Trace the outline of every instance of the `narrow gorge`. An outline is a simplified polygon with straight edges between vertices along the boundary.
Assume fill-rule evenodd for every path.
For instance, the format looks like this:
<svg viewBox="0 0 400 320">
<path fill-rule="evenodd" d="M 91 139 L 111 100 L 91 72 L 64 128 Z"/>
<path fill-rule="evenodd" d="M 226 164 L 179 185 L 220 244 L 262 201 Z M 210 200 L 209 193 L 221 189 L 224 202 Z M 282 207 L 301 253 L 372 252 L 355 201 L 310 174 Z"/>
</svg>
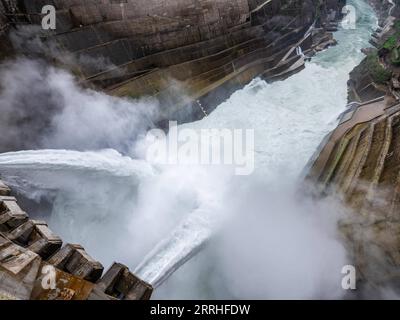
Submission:
<svg viewBox="0 0 400 320">
<path fill-rule="evenodd" d="M 397 126 L 400 122 L 399 15 L 398 1 L 358 0 L 175 0 L 171 1 L 145 0 L 0 0 L 0 266 L 0 299 L 130 300 L 165 299 L 354 299 L 398 297 L 399 225 L 396 216 L 399 194 Z M 145 157 L 150 147 L 149 132 L 161 127 L 168 142 L 176 130 L 201 135 L 204 130 L 250 130 L 255 135 L 251 151 L 254 170 L 248 175 L 236 175 L 231 166 L 216 166 L 152 163 Z M 357 271 L 357 291 L 342 290 L 342 268 L 353 264 Z M 42 30 L 43 6 L 50 5 L 56 9 L 57 29 Z M 57 290 L 42 286 L 45 266 L 55 266 L 57 274 Z M 171 121 L 179 126 L 171 129 Z"/>
</svg>

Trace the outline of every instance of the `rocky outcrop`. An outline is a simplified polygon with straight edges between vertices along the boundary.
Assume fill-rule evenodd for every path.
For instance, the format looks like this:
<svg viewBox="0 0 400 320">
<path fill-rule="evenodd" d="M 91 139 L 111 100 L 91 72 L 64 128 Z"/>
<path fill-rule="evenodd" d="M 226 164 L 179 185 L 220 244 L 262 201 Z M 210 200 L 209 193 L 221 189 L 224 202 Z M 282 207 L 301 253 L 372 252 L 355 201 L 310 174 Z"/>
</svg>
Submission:
<svg viewBox="0 0 400 320">
<path fill-rule="evenodd" d="M 103 266 L 88 255 L 82 246 L 74 244 L 67 244 L 62 247 L 63 241 L 50 230 L 45 222 L 41 221 L 30 220 L 28 216 L 19 206 L 15 198 L 10 195 L 10 189 L 0 180 L 0 300 L 4 299 L 25 300 L 29 299 L 38 300 L 145 300 L 150 299 L 153 289 L 150 285 L 144 282 L 129 271 L 128 267 L 115 262 L 103 276 Z"/>
<path fill-rule="evenodd" d="M 41 20 L 40 10 L 44 4 L 53 4 L 57 9 L 57 29 L 53 32 L 41 32 L 40 36 L 45 43 L 55 43 L 59 52 L 68 51 L 77 56 L 78 65 L 72 69 L 81 77 L 84 83 L 106 91 L 114 95 L 135 97 L 149 95 L 157 97 L 163 107 L 163 119 L 189 121 L 202 118 L 231 93 L 257 76 L 272 80 L 286 77 L 304 67 L 304 57 L 297 48 L 307 55 L 334 43 L 332 36 L 327 30 L 333 31 L 345 0 L 320 1 L 316 0 L 204 0 L 200 1 L 188 0 L 161 3 L 157 0 L 129 0 L 119 1 L 93 0 L 23 1 L 5 0 L 2 10 L 11 26 L 26 24 L 39 24 Z M 32 55 L 32 50 L 23 40 L 23 47 L 16 48 Z M 84 63 L 93 58 L 97 63 Z"/>
<path fill-rule="evenodd" d="M 365 50 L 367 57 L 351 74 L 349 85 L 349 109 L 342 115 L 338 126 L 326 139 L 318 155 L 312 163 L 308 179 L 317 184 L 317 193 L 321 195 L 333 193 L 339 194 L 350 209 L 352 213 L 342 221 L 340 226 L 355 265 L 357 266 L 360 283 L 373 290 L 385 286 L 398 290 L 400 277 L 400 210 L 400 124 L 399 75 L 396 57 L 396 52 L 400 46 L 398 24 L 399 10 L 386 2 L 380 2 L 379 10 L 381 23 L 373 38 L 372 42 L 376 47 Z M 387 8 L 393 8 L 389 17 Z M 386 18 L 382 13 L 386 11 Z"/>
</svg>

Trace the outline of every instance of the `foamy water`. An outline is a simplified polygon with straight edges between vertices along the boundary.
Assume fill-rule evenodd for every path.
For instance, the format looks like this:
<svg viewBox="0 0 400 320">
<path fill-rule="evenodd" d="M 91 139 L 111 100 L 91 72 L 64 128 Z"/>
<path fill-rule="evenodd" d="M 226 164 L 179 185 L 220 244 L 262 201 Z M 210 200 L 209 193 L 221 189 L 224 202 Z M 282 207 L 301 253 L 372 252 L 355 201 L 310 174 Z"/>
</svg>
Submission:
<svg viewBox="0 0 400 320">
<path fill-rule="evenodd" d="M 307 65 L 306 69 L 284 81 L 269 84 L 262 80 L 256 79 L 243 89 L 236 92 L 225 102 L 220 105 L 211 115 L 199 122 L 188 124 L 181 127 L 199 130 L 206 128 L 255 129 L 256 145 L 256 175 L 261 177 L 265 183 L 276 183 L 282 180 L 287 184 L 295 184 L 302 170 L 320 143 L 323 137 L 331 131 L 336 125 L 339 114 L 344 111 L 347 103 L 347 81 L 349 77 L 349 72 L 360 62 L 364 55 L 359 50 L 367 45 L 370 34 L 376 26 L 376 21 L 370 8 L 360 1 L 355 1 L 359 20 L 357 30 L 341 30 L 334 35 L 339 40 L 339 45 L 320 54 Z M 198 241 L 190 241 L 190 235 L 181 234 L 181 241 L 176 245 L 176 232 L 171 238 L 173 245 L 164 243 L 152 253 L 154 259 L 148 258 L 138 271 L 146 278 L 151 269 L 162 275 L 164 262 L 160 258 L 160 252 L 168 252 L 167 256 L 173 256 L 171 246 L 176 246 L 177 252 L 181 253 L 186 251 L 190 252 L 189 248 L 181 248 L 183 242 L 189 246 L 192 242 L 195 249 L 199 246 Z M 185 228 L 179 226 L 178 230 L 197 230 L 195 222 L 186 221 Z M 151 278 L 158 278 L 153 273 Z"/>
</svg>

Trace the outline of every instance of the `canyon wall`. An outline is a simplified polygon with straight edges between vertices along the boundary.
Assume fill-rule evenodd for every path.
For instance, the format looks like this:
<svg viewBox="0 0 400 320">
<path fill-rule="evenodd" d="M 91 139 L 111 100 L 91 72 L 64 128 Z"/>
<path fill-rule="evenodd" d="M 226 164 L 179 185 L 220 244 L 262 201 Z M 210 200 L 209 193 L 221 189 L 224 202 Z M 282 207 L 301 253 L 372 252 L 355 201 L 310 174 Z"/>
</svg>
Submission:
<svg viewBox="0 0 400 320">
<path fill-rule="evenodd" d="M 334 42 L 329 31 L 335 30 L 335 24 L 340 15 L 344 0 L 321 1 L 317 0 L 195 0 L 160 1 L 156 0 L 81 0 L 24 1 L 4 0 L 0 12 L 6 16 L 11 32 L 14 27 L 40 24 L 42 16 L 40 12 L 43 5 L 52 3 L 57 9 L 57 30 L 50 32 L 38 31 L 42 41 L 48 45 L 55 43 L 61 57 L 66 50 L 78 57 L 78 65 L 71 68 L 82 79 L 82 83 L 118 96 L 139 97 L 145 95 L 155 96 L 162 104 L 162 120 L 192 121 L 202 118 L 238 88 L 246 84 L 258 75 L 269 80 L 281 79 L 304 67 L 304 56 L 297 54 L 295 49 L 300 46 L 305 54 L 312 55 L 315 50 L 320 50 Z M 32 56 L 34 50 L 23 40 L 23 45 L 16 50 Z M 102 63 L 83 63 L 89 59 L 96 59 Z M 37 52 L 41 57 L 49 52 Z M 53 51 L 49 59 L 56 58 Z M 315 28 L 309 29 L 314 24 Z"/>
</svg>

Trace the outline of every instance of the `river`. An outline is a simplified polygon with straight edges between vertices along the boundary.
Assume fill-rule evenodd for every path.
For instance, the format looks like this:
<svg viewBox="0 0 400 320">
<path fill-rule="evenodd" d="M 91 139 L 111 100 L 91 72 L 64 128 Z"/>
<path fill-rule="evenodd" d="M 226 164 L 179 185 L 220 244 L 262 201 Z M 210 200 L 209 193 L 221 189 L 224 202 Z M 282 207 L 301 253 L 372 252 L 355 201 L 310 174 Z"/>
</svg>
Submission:
<svg viewBox="0 0 400 320">
<path fill-rule="evenodd" d="M 338 117 L 347 104 L 347 82 L 350 71 L 364 58 L 360 49 L 368 46 L 369 35 L 376 27 L 376 17 L 370 6 L 361 0 L 352 0 L 347 3 L 356 7 L 357 20 L 356 29 L 340 30 L 335 33 L 338 45 L 318 54 L 306 66 L 304 70 L 286 80 L 269 84 L 260 79 L 255 79 L 243 89 L 237 91 L 211 114 L 203 120 L 180 127 L 198 130 L 208 128 L 253 129 L 255 133 L 255 172 L 249 176 L 235 176 L 229 171 L 212 168 L 180 166 L 155 167 L 143 160 L 136 160 L 115 150 L 71 151 L 51 149 L 0 154 L 0 167 L 4 180 L 33 203 L 35 216 L 47 218 L 52 229 L 68 241 L 83 244 L 89 253 L 107 265 L 116 260 L 127 264 L 146 280 L 159 286 L 154 297 L 163 299 L 252 298 L 323 298 L 340 297 L 340 269 L 346 262 L 346 254 L 336 234 L 337 211 L 343 210 L 337 201 L 330 199 L 319 202 L 309 199 L 298 199 L 299 176 L 325 135 L 336 126 Z"/>
</svg>

